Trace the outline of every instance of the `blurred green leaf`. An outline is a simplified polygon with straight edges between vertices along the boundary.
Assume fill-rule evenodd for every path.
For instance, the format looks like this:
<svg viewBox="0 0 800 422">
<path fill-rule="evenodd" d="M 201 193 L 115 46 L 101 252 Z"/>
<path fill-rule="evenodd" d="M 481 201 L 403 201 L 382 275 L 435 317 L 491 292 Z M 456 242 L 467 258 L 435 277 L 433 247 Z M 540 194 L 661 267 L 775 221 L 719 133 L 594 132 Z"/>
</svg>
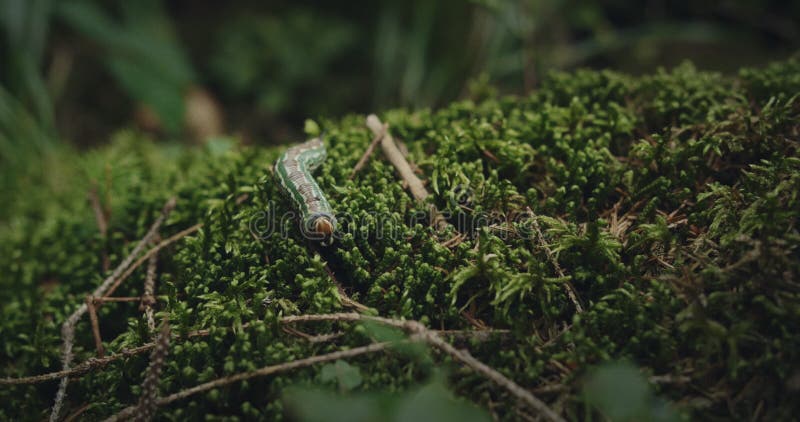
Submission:
<svg viewBox="0 0 800 422">
<path fill-rule="evenodd" d="M 38 120 L 42 130 L 54 133 L 54 121 L 52 101 L 39 68 L 42 61 L 49 29 L 52 4 L 52 0 L 0 0 L 0 28 L 3 36 L 0 41 L 6 41 L 0 45 L 0 76 L 8 91 L 26 106 L 32 110 Z"/>
<path fill-rule="evenodd" d="M 184 117 L 184 94 L 195 77 L 191 66 L 171 32 L 170 23 L 158 1 L 151 0 L 122 7 L 122 19 L 117 21 L 95 3 L 85 0 L 60 2 L 57 9 L 60 17 L 77 30 L 91 39 L 103 48 L 105 64 L 114 77 L 131 97 L 153 108 L 168 132 L 175 133 L 182 128 Z"/>
<path fill-rule="evenodd" d="M 367 335 L 377 342 L 387 342 L 392 343 L 391 348 L 418 362 L 425 363 L 431 363 L 428 346 L 424 343 L 419 341 L 405 341 L 408 337 L 402 330 L 372 321 L 364 321 L 361 323 L 364 328 Z"/>
<path fill-rule="evenodd" d="M 648 382 L 636 366 L 626 362 L 615 362 L 605 364 L 594 370 L 585 385 L 583 393 L 586 401 L 597 409 L 612 421 L 637 421 L 641 420 L 658 421 L 675 421 L 679 420 L 676 412 L 664 401 L 656 397 L 653 393 Z"/>
<path fill-rule="evenodd" d="M 329 382 L 336 381 L 341 390 L 351 390 L 359 386 L 362 381 L 362 377 L 358 368 L 353 366 L 342 360 L 337 360 L 335 363 L 327 364 L 322 367 L 321 374 L 321 380 L 324 382 Z"/>
<path fill-rule="evenodd" d="M 430 422 L 447 421 L 470 422 L 484 422 L 490 420 L 489 416 L 482 410 L 471 404 L 455 399 L 442 383 L 434 382 L 423 387 L 417 391 L 409 394 L 400 401 L 393 420 L 399 422 Z"/>
<path fill-rule="evenodd" d="M 253 100 L 260 109 L 274 113 L 283 112 L 300 104 L 312 109 L 321 102 L 320 96 L 306 97 L 295 95 L 299 91 L 328 92 L 336 87 L 326 83 L 329 71 L 337 59 L 341 59 L 350 49 L 356 40 L 356 28 L 351 24 L 334 16 L 325 16 L 311 9 L 293 9 L 279 17 L 244 15 L 226 22 L 221 28 L 212 54 L 210 66 L 213 77 L 230 96 L 243 100 Z M 334 85 L 344 83 L 339 79 Z"/>
<path fill-rule="evenodd" d="M 401 394 L 379 393 L 357 394 L 342 395 L 323 391 L 307 389 L 292 389 L 284 397 L 291 412 L 302 422 L 376 422 L 380 421 L 403 422 L 439 422 L 443 421 L 482 422 L 491 420 L 486 412 L 467 402 L 455 398 L 440 381 L 435 381 L 416 389 Z"/>
<path fill-rule="evenodd" d="M 361 323 L 366 333 L 377 342 L 390 342 L 395 343 L 406 339 L 406 335 L 402 330 L 372 321 L 367 320 Z"/>
<path fill-rule="evenodd" d="M 385 414 L 382 404 L 375 396 L 366 394 L 362 395 L 343 397 L 329 392 L 306 389 L 294 389 L 288 391 L 284 398 L 291 413 L 296 416 L 297 420 L 304 422 L 376 422 L 382 420 L 381 415 Z"/>
</svg>

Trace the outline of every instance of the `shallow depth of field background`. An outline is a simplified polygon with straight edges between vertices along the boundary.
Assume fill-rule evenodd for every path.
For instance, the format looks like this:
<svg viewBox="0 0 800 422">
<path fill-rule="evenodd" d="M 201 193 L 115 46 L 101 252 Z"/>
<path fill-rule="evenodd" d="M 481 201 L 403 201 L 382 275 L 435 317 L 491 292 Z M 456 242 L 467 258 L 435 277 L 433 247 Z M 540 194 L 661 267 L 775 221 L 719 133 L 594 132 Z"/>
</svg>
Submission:
<svg viewBox="0 0 800 422">
<path fill-rule="evenodd" d="M 523 94 L 535 89 L 546 72 L 584 67 L 603 68 L 638 74 L 690 60 L 699 68 L 733 74 L 738 67 L 757 65 L 792 55 L 800 46 L 800 2 L 766 1 L 677 2 L 664 0 L 591 2 L 568 0 L 411 0 L 327 2 L 319 1 L 239 1 L 224 7 L 213 1 L 0 0 L 0 184 L 5 196 L 42 171 L 41 156 L 61 148 L 84 149 L 106 143 L 119 129 L 134 128 L 164 142 L 201 143 L 225 133 L 249 144 L 291 143 L 302 139 L 303 120 L 320 116 L 336 117 L 353 112 L 363 113 L 397 107 L 437 107 L 457 99 L 476 99 L 495 94 Z"/>
<path fill-rule="evenodd" d="M 522 94 L 535 88 L 544 73 L 554 69 L 607 68 L 638 74 L 691 59 L 700 68 L 724 72 L 788 56 L 800 46 L 800 3 L 781 1 L 682 2 L 661 0 L 595 2 L 564 0 L 401 1 L 397 0 L 332 2 L 316 1 L 239 1 L 224 7 L 213 1 L 0 0 L 0 131 L 3 135 L 0 152 L 6 160 L 23 141 L 9 136 L 18 125 L 34 125 L 53 139 L 82 147 L 105 142 L 112 131 L 133 124 L 164 138 L 190 140 L 218 132 L 234 133 L 253 143 L 291 142 L 300 135 L 302 120 L 319 115 L 331 116 L 404 106 L 435 107 L 456 99 L 482 95 L 490 87 L 504 93 Z M 187 107 L 196 107 L 199 121 L 186 122 Z M 25 123 L 11 117 L 12 111 L 25 112 Z"/>
</svg>

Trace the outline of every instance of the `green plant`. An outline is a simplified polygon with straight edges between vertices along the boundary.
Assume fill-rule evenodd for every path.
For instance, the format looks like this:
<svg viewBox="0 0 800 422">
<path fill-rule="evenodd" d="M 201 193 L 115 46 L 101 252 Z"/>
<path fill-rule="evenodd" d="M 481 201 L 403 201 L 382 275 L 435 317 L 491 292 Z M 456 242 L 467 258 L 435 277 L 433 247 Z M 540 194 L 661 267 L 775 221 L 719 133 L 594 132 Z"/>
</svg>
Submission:
<svg viewBox="0 0 800 422">
<path fill-rule="evenodd" d="M 299 334 L 281 330 L 280 316 L 337 312 L 343 310 L 339 287 L 381 316 L 417 320 L 434 329 L 471 331 L 451 341 L 538 396 L 567 418 L 651 416 L 666 401 L 679 417 L 788 419 L 797 412 L 800 303 L 796 276 L 800 271 L 800 238 L 797 233 L 800 162 L 797 140 L 796 57 L 761 69 L 743 69 L 737 78 L 701 71 L 687 64 L 638 78 L 609 71 L 550 74 L 532 95 L 457 102 L 438 110 L 391 110 L 382 116 L 429 184 L 430 201 L 450 216 L 450 227 L 438 233 L 421 218 L 430 206 L 412 201 L 389 164 L 375 157 L 351 180 L 350 173 L 372 138 L 360 114 L 308 123 L 309 132 L 325 129 L 329 157 L 315 176 L 336 212 L 344 236 L 329 249 L 310 246 L 291 219 L 281 223 L 287 235 L 256 239 L 249 228 L 264 210 L 280 215 L 292 209 L 268 170 L 282 151 L 220 140 L 197 149 L 152 143 L 140 134 L 122 130 L 108 146 L 87 153 L 63 152 L 52 190 L 21 179 L 11 197 L 11 219 L 0 228 L 0 372 L 10 378 L 59 370 L 59 325 L 104 277 L 103 256 L 117 264 L 143 235 L 167 199 L 175 194 L 179 204 L 161 229 L 165 237 L 202 222 L 203 228 L 159 253 L 157 318 L 168 317 L 176 336 L 163 369 L 159 391 L 170 394 L 224 376 L 379 341 L 396 341 L 400 334 L 363 325 L 323 322 L 298 326 Z M 443 388 L 506 421 L 521 418 L 514 397 L 446 356 L 424 348 L 394 349 L 347 360 L 346 365 L 304 367 L 211 390 L 159 408 L 158 416 L 167 419 L 219 418 L 276 419 L 287 416 L 286 388 L 328 385 L 337 393 L 300 393 L 293 400 L 340 404 L 349 411 L 398 411 L 410 397 L 386 405 L 382 393 L 409 392 L 445 374 L 444 381 L 418 391 L 422 402 L 444 396 Z M 72 380 L 66 413 L 86 405 L 83 418 L 104 418 L 137 401 L 147 356 L 134 354 Z M 135 304 L 115 303 L 99 307 L 100 334 L 109 354 L 140 345 L 149 340 L 147 322 Z M 1 387 L 0 419 L 41 419 L 54 399 L 52 383 Z M 626 406 L 596 393 L 611 382 L 658 406 L 631 406 L 635 414 L 616 412 Z M 101 234 L 85 196 L 93 181 L 110 210 L 107 236 Z M 77 326 L 76 362 L 94 357 L 92 333 L 87 320 Z M 141 295 L 145 273 L 136 271 L 117 292 L 124 297 Z M 588 375 L 597 364 L 627 359 L 627 366 Z M 584 308 L 583 313 L 569 296 L 568 281 Z M 307 341 L 321 335 L 336 335 L 331 341 Z M 184 337 L 196 329 L 209 329 L 203 336 Z M 491 336 L 472 333 L 488 326 Z"/>
</svg>

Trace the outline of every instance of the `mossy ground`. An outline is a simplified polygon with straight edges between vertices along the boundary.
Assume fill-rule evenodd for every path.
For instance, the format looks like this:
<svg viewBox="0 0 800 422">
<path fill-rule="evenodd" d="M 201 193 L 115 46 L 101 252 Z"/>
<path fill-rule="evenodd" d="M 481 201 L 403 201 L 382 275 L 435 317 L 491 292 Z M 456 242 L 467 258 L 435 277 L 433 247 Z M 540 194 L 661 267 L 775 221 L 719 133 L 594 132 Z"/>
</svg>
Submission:
<svg viewBox="0 0 800 422">
<path fill-rule="evenodd" d="M 552 74 L 529 98 L 490 98 L 456 103 L 437 111 L 390 111 L 381 116 L 407 147 L 441 212 L 466 218 L 439 234 L 418 218 L 427 207 L 413 202 L 390 166 L 376 154 L 365 169 L 349 181 L 350 172 L 372 138 L 360 114 L 321 122 L 330 156 L 316 176 L 342 220 L 343 237 L 332 248 L 313 248 L 288 221 L 286 237 L 253 238 L 249 225 L 265 210 L 278 214 L 291 210 L 271 176 L 271 165 L 281 150 L 249 147 L 219 140 L 195 150 L 153 144 L 135 133 L 121 132 L 108 147 L 85 153 L 66 152 L 42 160 L 44 171 L 32 180 L 20 180 L 5 213 L 9 217 L 0 231 L 1 375 L 14 377 L 60 370 L 60 324 L 104 277 L 102 257 L 106 252 L 113 266 L 126 256 L 173 194 L 179 203 L 161 231 L 164 237 L 200 222 L 204 228 L 160 254 L 158 273 L 159 317 L 168 316 L 175 333 L 212 327 L 211 336 L 173 342 L 161 382 L 161 393 L 171 393 L 225 375 L 369 342 L 370 327 L 327 324 L 300 327 L 315 334 L 343 330 L 346 334 L 332 342 L 311 344 L 269 323 L 281 315 L 343 311 L 326 263 L 351 297 L 385 316 L 420 320 L 432 328 L 469 329 L 483 326 L 511 331 L 506 335 L 462 343 L 473 355 L 535 392 L 569 419 L 584 419 L 593 408 L 582 390 L 591 367 L 610 360 L 627 360 L 639 368 L 655 392 L 682 416 L 700 419 L 788 419 L 800 412 L 800 236 L 797 225 L 800 208 L 800 61 L 793 59 L 730 77 L 699 71 L 689 65 L 639 78 L 602 70 Z M 452 392 L 502 419 L 520 419 L 516 402 L 503 390 L 443 356 L 388 353 L 349 360 L 360 381 L 338 391 L 345 396 L 407 390 L 443 373 Z M 336 385 L 328 367 L 311 367 L 274 377 L 252 380 L 183 400 L 159 410 L 158 418 L 275 419 L 286 416 L 284 389 L 293 385 Z M 138 354 L 71 381 L 65 414 L 89 404 L 82 417 L 99 420 L 135 402 L 148 358 Z M 113 303 L 99 308 L 101 333 L 110 354 L 149 341 L 145 319 L 137 304 Z M 1 419 L 39 420 L 47 415 L 58 383 L 0 388 Z M 110 209 L 109 235 L 101 237 L 86 196 L 94 179 Z M 95 355 L 88 317 L 77 326 L 77 362 Z M 145 272 L 140 270 L 125 282 L 118 295 L 140 296 Z M 571 281 L 586 311 L 578 315 L 564 288 Z M 564 274 L 560 273 L 535 234 L 537 223 Z M 378 224 L 396 236 L 378 239 Z M 240 325 L 256 319 L 266 322 L 244 330 Z M 476 227 L 481 216 L 492 216 L 493 223 Z M 462 231 L 463 241 L 445 243 Z M 374 215 L 392 217 L 382 223 Z"/>
</svg>

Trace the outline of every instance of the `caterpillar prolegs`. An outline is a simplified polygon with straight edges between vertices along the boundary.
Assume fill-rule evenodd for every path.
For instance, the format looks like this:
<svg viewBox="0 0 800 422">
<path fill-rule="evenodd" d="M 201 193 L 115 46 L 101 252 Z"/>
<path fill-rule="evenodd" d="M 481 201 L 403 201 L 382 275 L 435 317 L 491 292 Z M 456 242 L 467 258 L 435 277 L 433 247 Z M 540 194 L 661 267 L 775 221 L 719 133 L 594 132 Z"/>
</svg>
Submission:
<svg viewBox="0 0 800 422">
<path fill-rule="evenodd" d="M 281 186 L 293 202 L 300 213 L 301 225 L 304 235 L 311 239 L 320 240 L 323 245 L 329 245 L 333 239 L 333 234 L 336 228 L 336 219 L 332 209 L 316 181 L 312 177 L 311 172 L 321 165 L 327 156 L 326 149 L 320 138 L 316 138 L 290 148 L 280 156 L 275 165 L 275 173 Z"/>
</svg>

